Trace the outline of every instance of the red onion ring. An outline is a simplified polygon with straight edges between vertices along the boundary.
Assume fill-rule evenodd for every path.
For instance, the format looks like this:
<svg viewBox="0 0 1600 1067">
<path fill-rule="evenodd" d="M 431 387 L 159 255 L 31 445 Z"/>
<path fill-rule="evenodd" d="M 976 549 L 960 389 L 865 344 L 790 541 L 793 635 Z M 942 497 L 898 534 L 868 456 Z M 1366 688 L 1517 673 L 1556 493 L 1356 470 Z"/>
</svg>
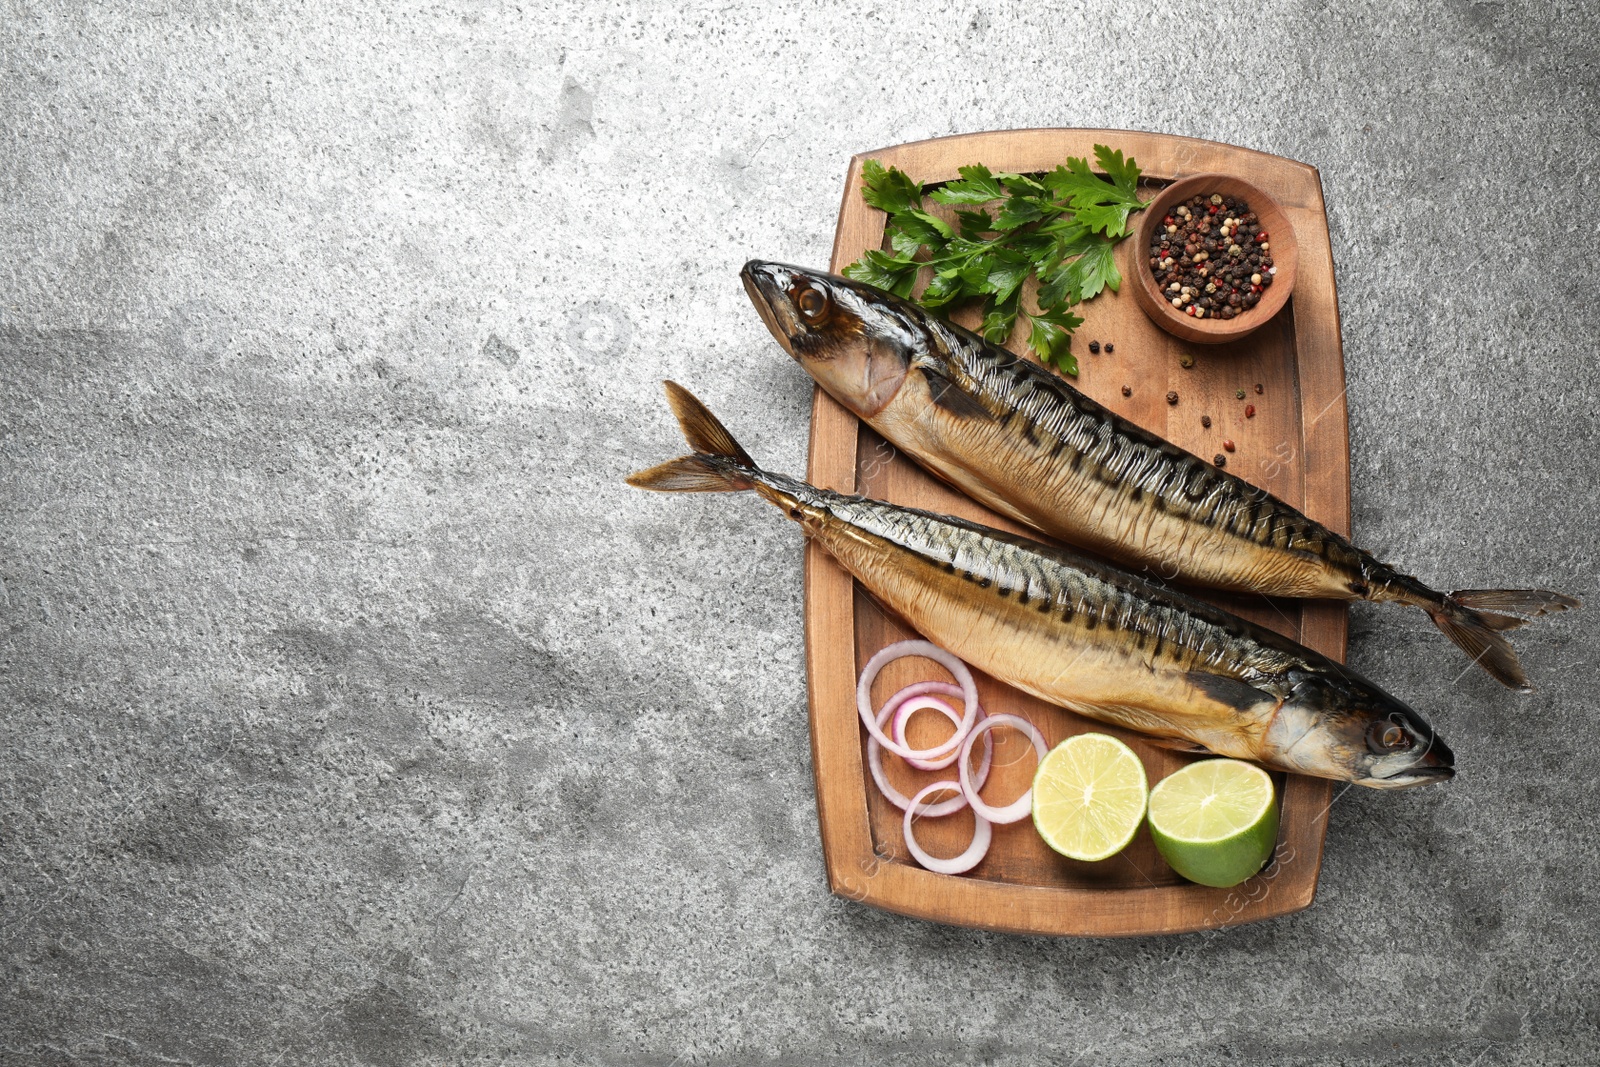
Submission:
<svg viewBox="0 0 1600 1067">
<path fill-rule="evenodd" d="M 894 720 L 889 733 L 900 744 L 909 745 L 906 736 L 906 727 L 912 717 L 919 711 L 928 710 L 937 711 L 949 718 L 953 727 L 959 727 L 961 717 L 948 703 L 934 696 L 916 696 L 900 701 L 896 706 Z M 905 760 L 911 766 L 924 770 L 938 770 L 952 765 L 958 756 L 958 752 L 952 752 L 941 760 Z"/>
<path fill-rule="evenodd" d="M 976 720 L 978 701 L 974 680 L 966 665 L 952 654 L 926 641 L 910 640 L 889 645 L 874 655 L 863 669 L 857 688 L 858 713 L 869 734 L 885 749 L 907 760 L 933 760 L 960 749 Z M 965 702 L 965 714 L 952 737 L 941 744 L 928 749 L 911 749 L 884 734 L 871 708 L 871 685 L 885 664 L 908 655 L 920 656 L 934 661 L 945 667 L 960 685 Z"/>
<path fill-rule="evenodd" d="M 867 749 L 868 766 L 875 783 L 888 801 L 900 810 L 907 810 L 911 804 L 911 800 L 890 785 L 882 765 L 882 747 L 875 738 L 869 738 Z M 932 804 L 920 813 L 922 817 L 933 818 L 951 814 L 967 806 L 967 796 L 963 793 L 952 798 Z M 973 779 L 975 789 L 981 789 L 990 772 L 993 749 L 993 738 L 985 734 L 985 745 L 980 765 Z M 877 721 L 880 728 L 895 709 L 893 697 L 880 713 Z M 952 722 L 957 723 L 956 713 L 946 705 L 946 711 Z M 948 683 L 917 683 L 921 685 Z"/>
<path fill-rule="evenodd" d="M 947 859 L 933 857 L 921 848 L 914 837 L 912 826 L 919 805 L 930 793 L 940 790 L 962 790 L 961 784 L 951 779 L 930 784 L 918 792 L 907 807 L 903 821 L 903 830 L 907 848 L 920 865 L 935 873 L 954 875 L 966 872 L 978 864 L 986 854 L 992 840 L 992 828 L 989 821 L 976 813 L 973 840 L 966 850 L 958 856 Z"/>
<path fill-rule="evenodd" d="M 949 697 L 965 697 L 958 685 L 942 681 L 922 681 L 908 686 L 891 696 L 885 705 L 903 713 L 903 717 L 898 714 L 889 732 L 896 742 L 908 746 L 905 729 L 913 711 L 902 707 L 910 698 L 933 694 Z M 907 760 L 911 765 L 920 769 L 936 770 L 951 766 L 958 755 L 953 751 L 950 755 L 937 761 Z M 981 720 L 985 713 L 979 704 L 977 719 Z M 953 724 L 959 725 L 958 719 L 952 719 Z"/>
<path fill-rule="evenodd" d="M 964 741 L 958 766 L 961 788 L 975 815 L 995 824 L 1006 824 L 1018 822 L 1032 813 L 1032 787 L 1010 804 L 997 808 L 986 803 L 977 795 L 981 785 L 973 785 L 967 772 L 967 760 L 973 743 L 998 725 L 1009 726 L 1030 736 L 1038 758 L 1041 762 L 1049 751 L 1042 734 L 1031 722 L 1014 715 L 1002 714 L 987 717 L 973 728 Z"/>
</svg>

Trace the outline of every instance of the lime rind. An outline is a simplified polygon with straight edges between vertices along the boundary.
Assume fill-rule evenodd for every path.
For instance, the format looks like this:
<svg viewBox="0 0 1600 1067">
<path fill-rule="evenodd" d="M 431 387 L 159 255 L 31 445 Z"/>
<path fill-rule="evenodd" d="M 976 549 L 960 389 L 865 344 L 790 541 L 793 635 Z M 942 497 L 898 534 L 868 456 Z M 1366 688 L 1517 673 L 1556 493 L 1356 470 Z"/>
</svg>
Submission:
<svg viewBox="0 0 1600 1067">
<path fill-rule="evenodd" d="M 1034 779 L 1034 823 L 1041 837 L 1054 850 L 1073 859 L 1096 862 L 1118 853 L 1131 842 L 1145 818 L 1148 783 L 1141 760 L 1124 743 L 1108 735 L 1092 733 L 1071 737 L 1054 748 L 1040 764 Z"/>
<path fill-rule="evenodd" d="M 1147 819 L 1156 848 L 1176 873 L 1193 882 L 1220 888 L 1235 886 L 1257 873 L 1272 853 L 1279 829 L 1280 807 L 1271 778 L 1261 768 L 1234 759 L 1212 759 L 1190 764 L 1157 784 L 1150 794 Z"/>
</svg>

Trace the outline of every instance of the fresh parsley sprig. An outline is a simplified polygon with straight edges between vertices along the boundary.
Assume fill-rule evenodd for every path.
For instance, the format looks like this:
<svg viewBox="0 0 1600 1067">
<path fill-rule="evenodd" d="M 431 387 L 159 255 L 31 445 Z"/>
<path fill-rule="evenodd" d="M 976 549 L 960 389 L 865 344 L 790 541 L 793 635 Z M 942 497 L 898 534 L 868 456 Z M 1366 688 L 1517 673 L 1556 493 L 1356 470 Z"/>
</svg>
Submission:
<svg viewBox="0 0 1600 1067">
<path fill-rule="evenodd" d="M 869 159 L 864 166 L 864 200 L 890 216 L 887 228 L 891 251 L 871 250 L 843 270 L 845 275 L 894 293 L 936 311 L 975 300 L 982 300 L 982 334 L 993 343 L 1005 343 L 1020 316 L 1029 324 L 1029 344 L 1042 360 L 1074 376 L 1079 371 L 1070 347 L 1071 335 L 1084 321 L 1069 309 L 1107 289 L 1118 290 L 1122 279 L 1112 256 L 1115 244 L 1129 233 L 1129 216 L 1144 206 L 1136 191 L 1140 171 L 1133 159 L 1102 145 L 1094 145 L 1095 162 L 1106 177 L 1097 176 L 1084 158 L 1071 158 L 1046 174 L 994 173 L 981 164 L 960 168 L 960 178 L 928 193 L 933 202 L 955 207 L 955 224 L 925 210 L 922 187 L 902 171 Z M 1027 310 L 1021 298 L 1023 284 L 1031 274 L 1038 276 L 1037 311 Z M 919 296 L 912 297 L 918 270 L 931 265 L 934 277 Z"/>
</svg>

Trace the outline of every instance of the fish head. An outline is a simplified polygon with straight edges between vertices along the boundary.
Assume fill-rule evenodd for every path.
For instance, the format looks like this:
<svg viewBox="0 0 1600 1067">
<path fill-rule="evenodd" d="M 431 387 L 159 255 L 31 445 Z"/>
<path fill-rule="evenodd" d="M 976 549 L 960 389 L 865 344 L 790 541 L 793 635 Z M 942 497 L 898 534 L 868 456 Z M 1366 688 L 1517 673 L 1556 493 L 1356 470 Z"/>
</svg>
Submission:
<svg viewBox="0 0 1600 1067">
<path fill-rule="evenodd" d="M 1454 776 L 1453 753 L 1419 713 L 1379 688 L 1354 675 L 1305 672 L 1293 679 L 1290 693 L 1276 713 L 1266 739 L 1282 763 L 1312 775 L 1347 780 L 1370 788 L 1399 789 L 1446 780 Z"/>
<path fill-rule="evenodd" d="M 754 259 L 740 271 L 744 287 L 762 319 L 779 343 L 827 392 L 861 418 L 869 419 L 881 411 L 899 391 L 914 358 L 927 350 L 927 331 L 914 308 L 878 289 L 840 276 Z"/>
</svg>

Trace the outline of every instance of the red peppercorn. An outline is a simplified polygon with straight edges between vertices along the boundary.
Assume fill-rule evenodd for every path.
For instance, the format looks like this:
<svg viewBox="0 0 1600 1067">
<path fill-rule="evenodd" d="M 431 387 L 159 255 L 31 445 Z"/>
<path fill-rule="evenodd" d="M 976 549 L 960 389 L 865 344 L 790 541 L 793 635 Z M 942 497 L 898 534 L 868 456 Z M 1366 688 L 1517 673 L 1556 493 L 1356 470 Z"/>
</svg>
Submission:
<svg viewBox="0 0 1600 1067">
<path fill-rule="evenodd" d="M 1246 418 L 1253 418 L 1255 414 L 1255 408 L 1253 404 L 1251 405 L 1247 405 L 1245 409 L 1245 414 Z"/>
<path fill-rule="evenodd" d="M 1257 243 L 1265 243 L 1269 240 L 1269 236 L 1267 232 L 1261 231 L 1256 236 Z"/>
<path fill-rule="evenodd" d="M 1225 439 L 1223 442 L 1223 446 L 1224 450 L 1231 453 L 1235 451 L 1235 444 L 1232 439 Z"/>
<path fill-rule="evenodd" d="M 1126 385 L 1121 388 L 1121 392 L 1124 397 L 1131 397 L 1131 387 Z"/>
<path fill-rule="evenodd" d="M 1264 393 L 1264 389 L 1263 384 L 1257 383 L 1254 388 L 1256 394 L 1260 395 Z"/>
</svg>

